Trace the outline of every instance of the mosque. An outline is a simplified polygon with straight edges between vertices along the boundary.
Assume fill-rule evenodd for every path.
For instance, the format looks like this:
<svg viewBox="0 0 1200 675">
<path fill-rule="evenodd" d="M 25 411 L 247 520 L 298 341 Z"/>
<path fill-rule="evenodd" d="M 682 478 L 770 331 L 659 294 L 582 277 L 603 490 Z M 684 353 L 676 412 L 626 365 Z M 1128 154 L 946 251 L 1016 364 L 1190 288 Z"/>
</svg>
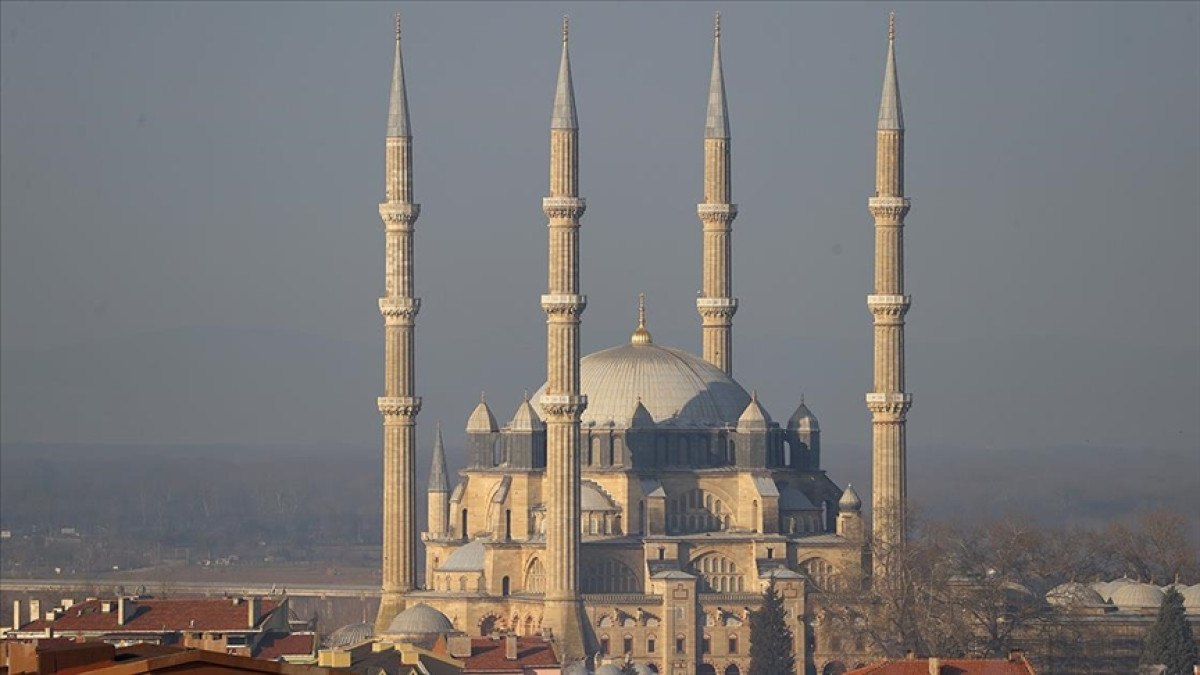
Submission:
<svg viewBox="0 0 1200 675">
<path fill-rule="evenodd" d="M 874 387 L 866 399 L 873 416 L 874 532 L 866 532 L 860 498 L 851 486 L 839 487 L 821 468 L 820 426 L 799 395 L 787 419 L 777 422 L 753 393 L 734 379 L 732 325 L 739 301 L 732 295 L 731 238 L 737 211 L 731 192 L 730 125 L 725 93 L 718 14 L 704 132 L 703 200 L 697 208 L 703 242 L 703 291 L 697 299 L 703 349 L 700 355 L 654 342 L 643 304 L 629 342 L 580 357 L 579 337 L 586 300 L 579 283 L 581 218 L 586 208 L 578 179 L 579 139 L 566 19 L 550 128 L 550 189 L 542 204 L 548 220 L 548 287 L 540 302 L 547 316 L 547 382 L 520 402 L 503 425 L 489 402 L 481 399 L 467 421 L 467 468 L 450 477 L 439 429 L 427 488 L 428 520 L 422 534 L 426 572 L 423 587 L 417 584 L 415 425 L 421 402 L 414 392 L 414 327 L 421 301 L 413 296 L 414 224 L 421 210 L 413 200 L 412 142 L 398 22 L 386 145 L 386 197 L 380 208 L 386 235 L 386 294 L 379 300 L 386 335 L 385 392 L 378 402 L 384 429 L 384 532 L 382 600 L 374 634 L 401 640 L 448 634 L 479 636 L 500 632 L 544 636 L 563 664 L 631 662 L 639 672 L 738 675 L 749 672 L 749 613 L 759 606 L 765 586 L 774 581 L 791 622 L 798 668 L 822 667 L 821 638 L 811 616 L 820 596 L 871 572 L 870 541 L 896 541 L 903 533 L 905 417 L 912 398 L 903 389 L 903 326 L 909 300 L 903 289 L 902 227 L 909 204 L 903 189 L 903 129 L 891 23 L 877 133 L 876 189 L 868 204 L 876 229 L 875 285 L 868 301 L 875 332 Z"/>
</svg>

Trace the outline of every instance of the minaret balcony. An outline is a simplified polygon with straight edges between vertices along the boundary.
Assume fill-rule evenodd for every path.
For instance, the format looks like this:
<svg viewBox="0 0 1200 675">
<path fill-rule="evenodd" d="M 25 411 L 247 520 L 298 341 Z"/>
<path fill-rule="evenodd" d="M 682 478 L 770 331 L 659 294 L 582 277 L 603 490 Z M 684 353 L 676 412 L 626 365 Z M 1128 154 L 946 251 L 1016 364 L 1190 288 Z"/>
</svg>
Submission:
<svg viewBox="0 0 1200 675">
<path fill-rule="evenodd" d="M 910 209 L 911 201 L 909 197 L 893 196 L 875 196 L 868 199 L 868 207 L 873 216 L 884 223 L 895 224 L 902 224 L 903 219 Z"/>
<path fill-rule="evenodd" d="M 541 307 L 548 316 L 561 315 L 568 315 L 577 316 L 582 314 L 587 305 L 587 295 L 562 294 L 546 294 L 541 296 Z"/>
<path fill-rule="evenodd" d="M 586 209 L 586 200 L 580 197 L 566 196 L 543 197 L 543 210 L 546 216 L 552 220 L 576 220 L 582 216 Z"/>
<path fill-rule="evenodd" d="M 706 224 L 713 223 L 727 226 L 737 215 L 738 211 L 738 205 L 730 203 L 700 203 L 697 207 L 697 213 L 702 222 Z"/>
</svg>

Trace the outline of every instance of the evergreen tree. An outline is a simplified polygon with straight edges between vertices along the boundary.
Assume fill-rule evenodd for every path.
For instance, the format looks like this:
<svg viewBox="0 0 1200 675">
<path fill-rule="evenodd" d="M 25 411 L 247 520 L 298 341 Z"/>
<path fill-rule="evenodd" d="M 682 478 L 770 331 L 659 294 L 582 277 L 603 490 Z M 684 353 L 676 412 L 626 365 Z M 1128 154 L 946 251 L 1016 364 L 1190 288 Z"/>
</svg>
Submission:
<svg viewBox="0 0 1200 675">
<path fill-rule="evenodd" d="M 795 673 L 795 657 L 793 651 L 793 635 L 787 623 L 782 600 L 772 579 L 764 594 L 762 608 L 750 614 L 750 656 L 749 675 L 780 675 Z"/>
<path fill-rule="evenodd" d="M 1167 666 L 1166 675 L 1192 675 L 1197 656 L 1196 647 L 1191 628 L 1186 619 L 1182 595 L 1172 586 L 1165 595 L 1156 621 L 1145 639 L 1140 665 L 1163 665 Z"/>
</svg>

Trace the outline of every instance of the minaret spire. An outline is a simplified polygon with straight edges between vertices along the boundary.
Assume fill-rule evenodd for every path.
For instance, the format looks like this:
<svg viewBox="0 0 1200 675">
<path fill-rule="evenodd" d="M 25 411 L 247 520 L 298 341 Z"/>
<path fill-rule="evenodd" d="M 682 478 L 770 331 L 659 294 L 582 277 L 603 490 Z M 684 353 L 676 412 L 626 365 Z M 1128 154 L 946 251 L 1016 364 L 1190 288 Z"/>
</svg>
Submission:
<svg viewBox="0 0 1200 675">
<path fill-rule="evenodd" d="M 450 489 L 447 473 L 445 456 L 440 421 L 437 427 L 427 491 L 427 524 L 425 538 L 435 540 L 449 538 L 449 501 Z M 427 561 L 427 570 L 432 568 Z"/>
<path fill-rule="evenodd" d="M 714 18 L 714 49 L 708 97 L 704 144 L 704 201 L 698 205 L 698 215 L 703 225 L 702 292 L 697 301 L 697 309 L 702 319 L 703 359 L 732 376 L 732 319 L 737 309 L 737 299 L 732 296 L 731 253 L 731 225 L 737 214 L 737 206 L 731 202 L 732 197 L 730 149 L 731 143 L 720 42 L 721 34 L 720 13 Z"/>
<path fill-rule="evenodd" d="M 903 246 L 904 219 L 911 205 L 904 191 L 904 131 L 895 58 L 895 29 L 894 14 L 889 17 L 889 39 L 877 131 L 876 176 L 875 195 L 869 199 L 869 208 L 875 220 L 875 260 L 873 293 L 867 298 L 874 325 L 874 385 L 866 400 L 873 422 L 872 446 L 874 567 L 876 574 L 886 574 L 896 547 L 904 542 L 906 529 L 906 416 L 913 398 L 905 390 L 904 335 L 905 317 L 912 299 L 904 291 Z"/>
<path fill-rule="evenodd" d="M 400 23 L 397 15 L 395 53 L 385 145 L 385 199 L 378 207 L 385 229 L 385 294 L 379 300 L 379 308 L 385 323 L 385 348 L 384 393 L 377 401 L 383 420 L 383 551 L 381 603 L 376 621 L 376 631 L 383 630 L 404 606 L 404 594 L 416 588 L 416 525 L 414 521 L 416 485 L 415 461 L 416 445 L 416 417 L 420 410 L 422 400 L 414 394 L 414 327 L 421 300 L 413 295 L 413 245 L 414 225 L 421 207 L 413 201 L 412 141 L 400 43 Z"/>
<path fill-rule="evenodd" d="M 540 403 L 546 428 L 546 588 L 544 596 L 544 625 L 553 630 L 562 664 L 583 658 L 588 652 L 580 585 L 580 420 L 588 400 L 580 393 L 580 318 L 586 306 L 586 296 L 579 294 L 579 227 L 586 203 L 579 196 L 579 136 L 569 58 L 568 23 L 564 16 L 561 58 L 550 133 L 550 194 L 543 199 L 543 209 L 549 221 L 548 290 L 540 301 L 547 318 L 547 383 Z"/>
<path fill-rule="evenodd" d="M 428 483 L 428 491 L 433 492 L 449 492 L 449 487 L 441 426 L 440 421 L 437 426 L 431 468 Z"/>
</svg>

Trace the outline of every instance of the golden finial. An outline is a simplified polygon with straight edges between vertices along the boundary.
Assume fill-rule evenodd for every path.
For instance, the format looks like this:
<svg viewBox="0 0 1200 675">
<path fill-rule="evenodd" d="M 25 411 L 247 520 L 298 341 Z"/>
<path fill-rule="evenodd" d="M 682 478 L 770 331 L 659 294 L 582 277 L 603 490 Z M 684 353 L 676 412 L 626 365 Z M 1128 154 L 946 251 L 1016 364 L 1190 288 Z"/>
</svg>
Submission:
<svg viewBox="0 0 1200 675">
<path fill-rule="evenodd" d="M 564 43 L 568 41 L 569 35 L 569 16 L 564 14 L 562 24 L 562 40 Z"/>
<path fill-rule="evenodd" d="M 714 37 L 719 39 L 721 30 L 721 16 L 719 11 L 715 12 L 714 27 Z"/>
<path fill-rule="evenodd" d="M 399 40 L 401 36 L 401 16 L 399 12 L 394 15 L 395 29 L 396 39 Z"/>
<path fill-rule="evenodd" d="M 895 35 L 895 15 L 894 11 L 889 13 L 889 41 L 894 41 Z"/>
<path fill-rule="evenodd" d="M 637 328 L 633 334 L 632 339 L 632 344 L 650 344 L 652 341 L 651 336 L 645 325 L 645 297 L 644 293 L 639 293 L 638 322 Z"/>
</svg>

